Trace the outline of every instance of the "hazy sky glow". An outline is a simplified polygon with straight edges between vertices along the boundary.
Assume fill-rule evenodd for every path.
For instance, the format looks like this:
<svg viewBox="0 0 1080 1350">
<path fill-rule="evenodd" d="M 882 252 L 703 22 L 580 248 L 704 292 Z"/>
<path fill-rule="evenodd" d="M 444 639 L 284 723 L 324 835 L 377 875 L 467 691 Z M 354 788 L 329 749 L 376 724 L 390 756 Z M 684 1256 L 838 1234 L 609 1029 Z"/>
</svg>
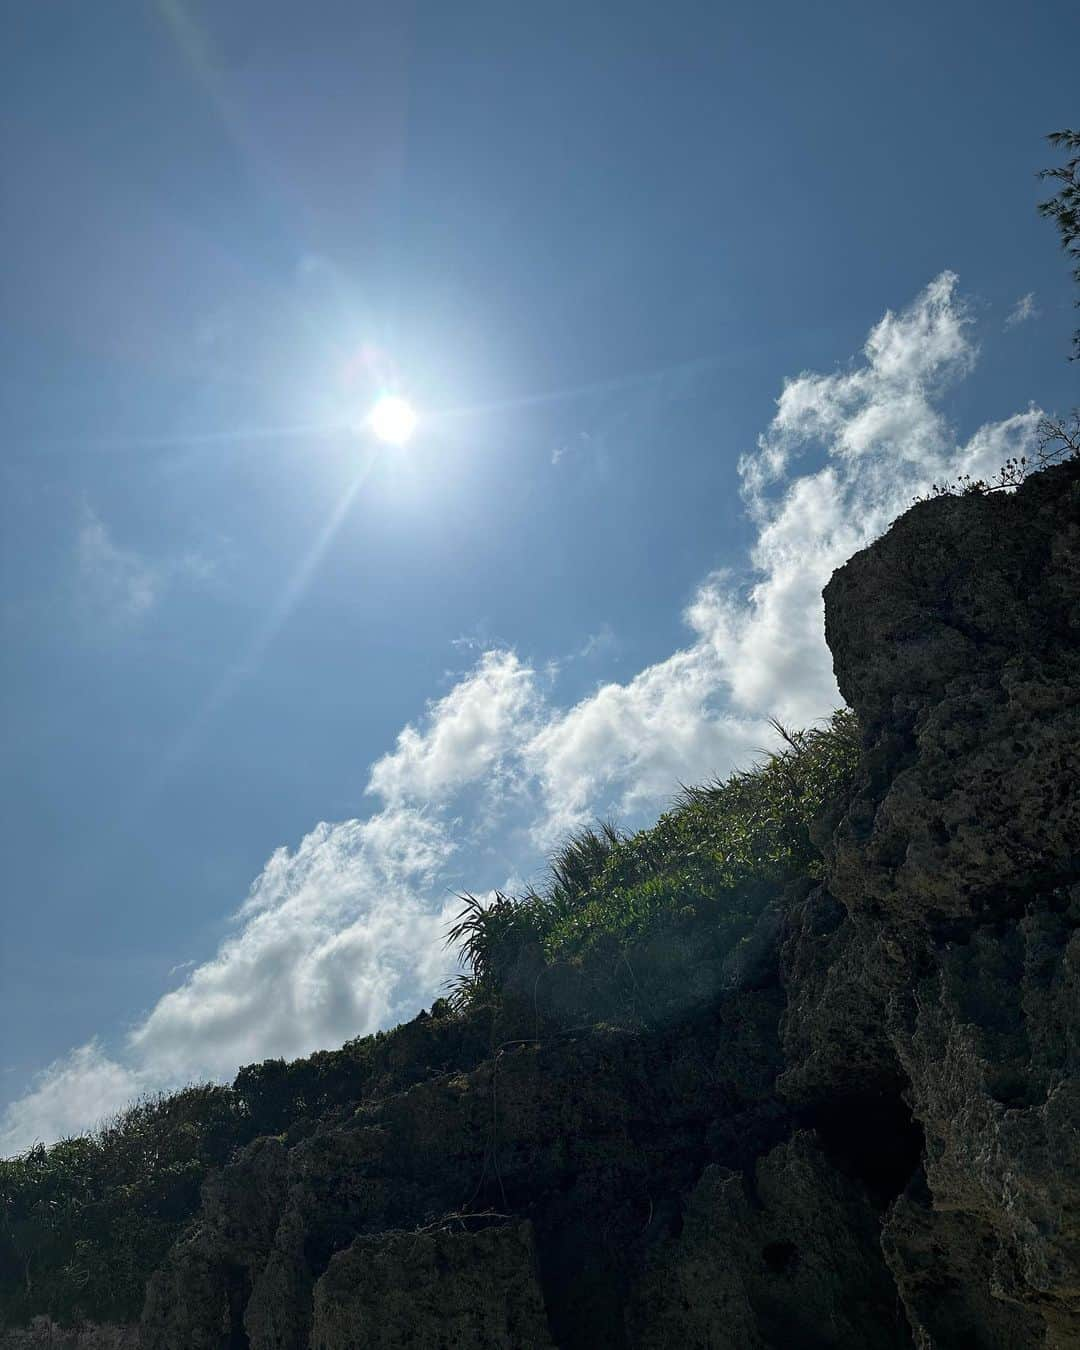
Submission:
<svg viewBox="0 0 1080 1350">
<path fill-rule="evenodd" d="M 1029 445 L 1038 410 L 1076 403 L 1067 270 L 1035 208 L 1045 132 L 1076 121 L 1065 81 L 1045 78 L 1047 60 L 1074 67 L 1077 26 L 1069 6 L 949 5 L 727 6 L 518 7 L 246 3 L 221 7 L 172 0 L 138 9 L 24 5 L 15 16 L 3 58 L 4 154 L 3 570 L 6 896 L 2 956 L 4 1102 L 0 1152 L 82 1128 L 138 1093 L 329 1045 L 409 1016 L 435 996 L 448 968 L 441 940 L 457 892 L 523 884 L 567 830 L 599 813 L 644 823 L 677 787 L 748 762 L 769 740 L 769 716 L 805 724 L 838 702 L 821 633 L 820 585 L 934 479 L 993 469 Z"/>
</svg>

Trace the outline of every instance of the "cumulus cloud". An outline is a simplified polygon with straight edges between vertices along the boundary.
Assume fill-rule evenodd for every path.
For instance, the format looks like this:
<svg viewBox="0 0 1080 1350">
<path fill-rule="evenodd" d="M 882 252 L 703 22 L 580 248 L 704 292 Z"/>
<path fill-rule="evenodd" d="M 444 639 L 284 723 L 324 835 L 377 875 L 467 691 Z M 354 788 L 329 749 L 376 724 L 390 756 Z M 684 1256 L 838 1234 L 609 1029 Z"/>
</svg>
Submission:
<svg viewBox="0 0 1080 1350">
<path fill-rule="evenodd" d="M 381 758 L 372 768 L 368 790 L 390 801 L 442 799 L 462 786 L 497 771 L 507 756 L 528 734 L 540 711 L 534 672 L 511 651 L 490 650 L 483 653 L 476 669 L 441 699 L 429 706 L 424 730 L 408 725 L 400 732 L 394 751 Z"/>
<path fill-rule="evenodd" d="M 1012 310 L 1006 318 L 1004 326 L 1007 330 L 1030 319 L 1039 318 L 1040 312 L 1036 305 L 1034 292 L 1029 292 L 1018 299 Z"/>
<path fill-rule="evenodd" d="M 757 531 L 743 585 L 723 572 L 702 579 L 685 609 L 687 640 L 678 650 L 622 682 L 607 682 L 571 707 L 560 707 L 547 680 L 513 650 L 489 649 L 372 765 L 367 789 L 376 807 L 367 819 L 319 825 L 294 850 L 275 851 L 234 916 L 233 930 L 217 951 L 160 1000 L 110 1059 L 94 1041 L 48 1069 L 3 1119 L 0 1136 L 7 1151 L 81 1127 L 137 1091 L 199 1076 L 230 1077 L 240 1063 L 271 1055 L 297 1055 L 400 1020 L 435 995 L 450 963 L 441 941 L 461 884 L 482 894 L 507 876 L 529 877 L 561 834 L 600 813 L 632 824 L 657 810 L 678 785 L 729 772 L 770 742 L 769 716 L 802 726 L 826 715 L 840 702 L 823 636 L 821 589 L 834 567 L 873 539 L 931 483 L 991 475 L 1006 459 L 1029 451 L 1041 411 L 1033 407 L 958 440 L 941 406 L 949 386 L 969 372 L 977 357 L 972 318 L 946 271 L 900 312 L 886 312 L 851 365 L 830 373 L 806 372 L 784 383 L 772 421 L 739 465 L 742 493 Z M 142 604 L 138 568 L 98 529 L 87 545 L 132 605 Z"/>
<path fill-rule="evenodd" d="M 759 530 L 750 558 L 757 578 L 746 596 L 717 596 L 712 631 L 737 709 L 771 708 L 781 717 L 803 722 L 820 713 L 823 701 L 836 698 L 829 657 L 823 641 L 822 587 L 835 567 L 874 538 L 931 483 L 954 481 L 962 472 L 982 477 L 1033 446 L 1040 410 L 1034 408 L 981 428 L 960 445 L 939 403 L 950 385 L 970 371 L 977 357 L 970 315 L 956 293 L 957 277 L 945 271 L 900 313 L 888 312 L 869 334 L 861 362 L 851 369 L 825 375 L 807 372 L 785 383 L 772 423 L 740 466 L 744 495 Z M 798 476 L 789 471 L 797 456 L 816 454 L 818 464 Z"/>
<path fill-rule="evenodd" d="M 95 1040 L 48 1067 L 0 1120 L 0 1156 L 86 1129 L 147 1091 L 170 1088 L 198 1079 L 231 1079 L 240 1064 L 270 1056 L 295 1057 L 410 1017 L 448 977 L 453 962 L 444 947 L 445 930 L 460 902 L 435 880 L 456 849 L 443 825 L 410 807 L 380 810 L 367 820 L 317 825 L 294 850 L 276 849 L 234 917 L 234 930 L 210 959 L 193 967 L 179 986 L 164 995 L 110 1058 Z"/>
<path fill-rule="evenodd" d="M 110 1059 L 95 1039 L 51 1064 L 36 1076 L 28 1093 L 8 1106 L 0 1125 L 0 1158 L 22 1151 L 39 1142 L 50 1143 L 92 1128 L 128 1104 L 144 1090 L 145 1085 L 138 1071 Z"/>
<path fill-rule="evenodd" d="M 530 830 L 536 845 L 549 850 L 560 837 L 595 814 L 632 815 L 670 796 L 679 783 L 704 779 L 727 769 L 769 740 L 765 720 L 730 717 L 718 704 L 723 675 L 708 644 L 700 641 L 637 674 L 625 684 L 608 683 L 565 713 L 554 713 L 523 749 L 525 771 L 539 783 L 541 805 Z"/>
<path fill-rule="evenodd" d="M 424 903 L 431 883 L 454 849 L 442 826 L 409 808 L 377 812 L 370 820 L 318 825 L 293 852 L 280 848 L 271 857 L 238 914 L 238 931 L 227 938 L 214 958 L 196 967 L 180 987 L 164 996 L 129 1038 L 129 1053 L 172 1080 L 198 1073 L 230 1077 L 239 1064 L 267 1053 L 295 1057 L 357 1032 L 372 1030 L 416 1010 L 401 1003 L 401 992 L 430 989 L 441 958 L 440 913 Z"/>
<path fill-rule="evenodd" d="M 971 317 L 956 293 L 957 277 L 945 271 L 901 312 L 888 311 L 869 333 L 860 361 L 834 374 L 806 373 L 785 382 L 774 417 L 755 449 L 738 464 L 744 498 L 759 530 L 750 555 L 752 581 L 739 589 L 722 573 L 706 579 L 684 614 L 695 641 L 625 684 L 608 684 L 565 714 L 552 716 L 525 749 L 529 767 L 543 786 L 544 812 L 533 825 L 534 838 L 544 841 L 584 820 L 599 802 L 627 812 L 657 800 L 674 783 L 728 770 L 769 740 L 768 717 L 800 725 L 824 716 L 840 703 L 823 634 L 822 589 L 835 567 L 886 529 L 920 491 L 967 473 L 979 478 L 1031 448 L 1040 411 L 1034 408 L 981 429 L 959 446 L 939 403 L 951 384 L 969 372 L 977 357 Z M 798 475 L 792 471 L 799 458 L 813 455 L 817 462 Z"/>
</svg>

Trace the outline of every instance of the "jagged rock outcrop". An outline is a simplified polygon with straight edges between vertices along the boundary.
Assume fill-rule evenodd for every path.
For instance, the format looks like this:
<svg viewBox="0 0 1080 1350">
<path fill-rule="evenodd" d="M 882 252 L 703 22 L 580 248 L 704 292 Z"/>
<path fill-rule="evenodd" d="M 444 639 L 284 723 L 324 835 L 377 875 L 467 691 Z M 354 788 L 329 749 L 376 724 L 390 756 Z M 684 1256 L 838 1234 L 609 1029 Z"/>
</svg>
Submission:
<svg viewBox="0 0 1080 1350">
<path fill-rule="evenodd" d="M 865 1185 L 836 1167 L 813 1134 L 799 1132 L 758 1159 L 748 1174 L 710 1164 L 685 1201 L 681 1233 L 658 1244 L 649 1255 L 643 1276 L 632 1292 L 627 1313 L 628 1343 L 642 1350 L 662 1350 L 666 1347 L 705 1346 L 721 1350 L 755 1350 L 759 1347 L 827 1345 L 852 1350 L 870 1346 L 900 1350 L 910 1344 L 906 1323 L 896 1306 L 895 1290 L 878 1245 L 880 1213 Z"/>
<path fill-rule="evenodd" d="M 441 1076 L 358 1111 L 346 1122 L 321 1127 L 288 1150 L 276 1139 L 259 1140 L 207 1185 L 199 1224 L 152 1280 L 142 1327 L 146 1350 L 247 1345 L 258 1348 L 350 1344 L 333 1338 L 345 1319 L 377 1316 L 344 1297 L 343 1280 L 365 1253 L 378 1257 L 383 1275 L 368 1287 L 383 1307 L 398 1306 L 387 1264 L 419 1236 L 430 1306 L 459 1307 L 458 1295 L 431 1285 L 437 1273 L 453 1284 L 452 1270 L 472 1271 L 469 1243 L 492 1253 L 483 1322 L 489 1328 L 529 1314 L 518 1219 L 529 1218 L 550 1335 L 558 1346 L 606 1343 L 650 1240 L 677 1219 L 679 1195 L 694 1184 L 705 1159 L 715 1156 L 739 1169 L 778 1131 L 769 1100 L 778 1062 L 779 991 L 775 987 L 718 1007 L 711 1015 L 651 1037 L 611 1029 L 506 1045 L 470 1073 Z M 433 1341 L 430 1318 L 417 1345 L 511 1345 L 499 1339 L 469 1339 L 451 1322 Z M 521 1296 L 510 1304 L 494 1273 L 513 1257 Z"/>
<path fill-rule="evenodd" d="M 150 1282 L 141 1328 L 141 1350 L 344 1350 L 348 1347 L 611 1347 L 629 1350 L 850 1350 L 866 1346 L 947 1350 L 1059 1350 L 1080 1344 L 1080 464 L 1071 463 L 1033 477 L 1017 492 L 941 498 L 920 504 L 836 573 L 826 590 L 827 632 L 841 689 L 863 726 L 862 782 L 840 818 L 821 822 L 826 878 L 793 887 L 719 979 L 725 991 L 652 1030 L 559 1028 L 557 1006 L 574 1007 L 574 990 L 540 996 L 531 976 L 516 1025 L 511 1006 L 469 1067 L 438 1073 L 247 1148 L 206 1182 L 199 1217 Z M 40 1341 L 90 1350 L 96 1341 Z"/>
<path fill-rule="evenodd" d="M 333 1258 L 315 1288 L 311 1344 L 314 1350 L 333 1350 L 351 1342 L 376 1350 L 401 1350 L 416 1345 L 475 1347 L 479 1350 L 514 1350 L 518 1347 L 553 1350 L 529 1223 L 492 1227 L 476 1232 L 393 1233 L 374 1237 L 360 1237 Z"/>
<path fill-rule="evenodd" d="M 866 738 L 865 784 L 832 837 L 828 897 L 796 914 L 786 956 L 790 1000 L 785 1023 L 789 1067 L 780 1090 L 802 1102 L 848 1091 L 853 1077 L 887 1096 L 898 1084 L 926 1138 L 920 1170 L 886 1216 L 885 1249 L 919 1346 L 1080 1345 L 1080 791 L 1080 472 L 1071 463 L 1030 479 L 1018 493 L 941 498 L 921 505 L 836 573 L 826 590 L 827 632 L 842 692 L 859 714 Z"/>
</svg>

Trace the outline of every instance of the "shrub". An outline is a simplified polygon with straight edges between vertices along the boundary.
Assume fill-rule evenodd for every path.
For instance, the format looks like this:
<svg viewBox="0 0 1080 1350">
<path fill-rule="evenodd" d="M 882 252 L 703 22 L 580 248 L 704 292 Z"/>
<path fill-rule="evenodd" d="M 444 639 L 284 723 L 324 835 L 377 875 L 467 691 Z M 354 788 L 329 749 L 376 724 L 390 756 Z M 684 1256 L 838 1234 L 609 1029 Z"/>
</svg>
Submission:
<svg viewBox="0 0 1080 1350">
<path fill-rule="evenodd" d="M 232 1089 L 205 1084 L 138 1102 L 87 1136 L 66 1139 L 48 1148 L 39 1144 L 17 1158 L 0 1160 L 0 1321 L 17 1325 L 45 1311 L 61 1322 L 86 1317 L 103 1321 L 135 1318 L 141 1309 L 145 1280 L 164 1255 L 198 1202 L 201 1183 L 209 1168 L 223 1163 L 235 1145 L 251 1134 Z"/>
<path fill-rule="evenodd" d="M 698 788 L 684 788 L 674 805 L 653 827 L 625 836 L 608 823 L 572 836 L 552 859 L 547 886 L 516 898 L 497 893 L 489 904 L 470 895 L 447 941 L 457 947 L 465 970 L 453 990 L 458 1007 L 496 998 L 510 974 L 529 951 L 537 951 L 545 964 L 569 963 L 584 971 L 615 963 L 667 935 L 695 930 L 720 956 L 744 939 L 767 904 L 796 876 L 820 874 L 822 859 L 810 832 L 814 820 L 850 788 L 858 756 L 858 732 L 853 713 L 837 712 L 826 727 L 793 733 L 775 723 L 784 747 L 755 768 Z"/>
<path fill-rule="evenodd" d="M 975 479 L 966 473 L 950 483 L 932 484 L 930 491 L 913 499 L 917 503 L 945 496 L 985 495 L 1017 488 L 1030 476 L 1052 466 L 1080 458 L 1080 409 L 1073 409 L 1067 417 L 1055 416 L 1044 416 L 1037 422 L 1035 456 L 1030 462 L 1026 456 L 1007 459 L 992 479 Z"/>
<path fill-rule="evenodd" d="M 611 1009 L 611 971 L 646 967 L 650 949 L 673 984 L 672 963 L 732 952 L 749 934 L 762 911 L 792 877 L 819 872 L 822 863 L 810 826 L 822 812 L 844 799 L 858 758 L 854 715 L 844 712 L 822 729 L 783 734 L 784 748 L 755 768 L 703 787 L 687 789 L 652 828 L 625 836 L 609 823 L 577 833 L 553 856 L 547 885 L 517 898 L 499 894 L 488 904 L 470 895 L 451 935 L 467 968 L 453 996 L 407 1024 L 290 1062 L 269 1060 L 241 1068 L 232 1087 L 202 1085 L 141 1101 L 90 1134 L 0 1161 L 0 1324 L 19 1325 L 44 1312 L 58 1321 L 131 1321 L 139 1316 L 148 1277 L 196 1210 L 204 1176 L 258 1133 L 303 1133 L 311 1124 L 437 1072 L 469 1068 L 490 1053 L 495 1019 L 478 1009 L 499 1002 L 523 960 L 533 969 L 566 971 L 593 1019 Z"/>
</svg>

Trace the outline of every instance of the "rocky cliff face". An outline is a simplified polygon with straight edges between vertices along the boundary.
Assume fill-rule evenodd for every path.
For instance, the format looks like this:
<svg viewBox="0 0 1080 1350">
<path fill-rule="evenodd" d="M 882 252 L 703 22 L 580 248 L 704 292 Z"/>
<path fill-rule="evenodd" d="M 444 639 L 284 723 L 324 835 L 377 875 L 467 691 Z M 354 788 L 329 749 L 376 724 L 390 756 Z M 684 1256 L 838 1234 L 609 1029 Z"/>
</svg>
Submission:
<svg viewBox="0 0 1080 1350">
<path fill-rule="evenodd" d="M 867 738 L 867 783 L 833 836 L 829 887 L 844 916 L 825 940 L 838 950 L 835 968 L 797 950 L 808 938 L 792 935 L 793 960 L 814 973 L 793 992 L 785 1018 L 791 1071 L 785 1076 L 788 1092 L 842 1091 L 853 1055 L 873 1082 L 896 1075 L 925 1138 L 920 1167 L 885 1216 L 882 1245 L 919 1345 L 1062 1346 L 1080 1344 L 1080 709 L 1080 483 L 1075 464 L 1032 478 L 1017 495 L 972 496 L 926 502 L 838 572 L 826 590 L 827 628 L 842 692 L 859 713 Z"/>
<path fill-rule="evenodd" d="M 151 1281 L 138 1340 L 144 1350 L 344 1350 L 348 1347 L 707 1347 L 716 1350 L 780 1347 L 1062 1348 L 1080 1343 L 1080 465 L 1038 474 L 1016 493 L 944 498 L 921 504 L 837 573 L 826 590 L 827 632 L 842 693 L 857 712 L 866 738 L 861 788 L 841 819 L 819 823 L 829 862 L 825 883 L 792 889 L 779 927 L 770 915 L 771 953 L 695 1016 L 655 1032 L 561 1028 L 535 1004 L 506 1011 L 473 1068 L 438 1075 L 287 1136 L 259 1139 L 206 1184 L 199 1219 Z"/>
</svg>

